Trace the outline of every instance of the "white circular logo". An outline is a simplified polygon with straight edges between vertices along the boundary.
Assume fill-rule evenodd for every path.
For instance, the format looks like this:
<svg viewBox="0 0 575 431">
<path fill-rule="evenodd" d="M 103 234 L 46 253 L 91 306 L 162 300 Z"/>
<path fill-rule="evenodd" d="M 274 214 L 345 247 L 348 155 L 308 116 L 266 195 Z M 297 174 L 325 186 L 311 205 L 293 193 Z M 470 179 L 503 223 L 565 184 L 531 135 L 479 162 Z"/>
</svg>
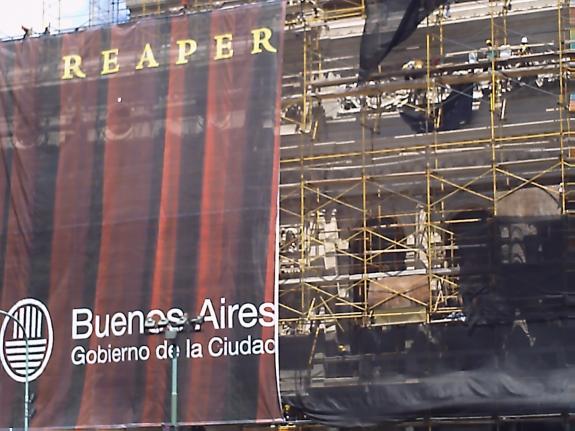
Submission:
<svg viewBox="0 0 575 431">
<path fill-rule="evenodd" d="M 28 337 L 28 381 L 32 381 L 39 377 L 44 370 L 51 355 L 53 344 L 53 331 L 52 322 L 47 308 L 39 300 L 27 298 L 17 302 L 8 312 L 20 322 L 24 328 L 20 327 L 13 319 L 3 316 L 3 321 L 0 333 L 1 344 L 0 349 L 0 359 L 5 370 L 11 378 L 18 382 L 26 382 L 26 342 L 24 334 L 24 330 Z"/>
</svg>

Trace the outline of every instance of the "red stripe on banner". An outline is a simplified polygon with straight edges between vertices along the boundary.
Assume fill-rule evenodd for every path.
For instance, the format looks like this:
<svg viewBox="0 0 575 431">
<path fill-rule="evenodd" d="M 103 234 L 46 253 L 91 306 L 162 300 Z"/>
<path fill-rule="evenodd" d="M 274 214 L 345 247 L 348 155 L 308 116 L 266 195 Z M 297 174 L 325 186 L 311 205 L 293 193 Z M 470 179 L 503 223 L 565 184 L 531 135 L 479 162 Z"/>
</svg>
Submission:
<svg viewBox="0 0 575 431">
<path fill-rule="evenodd" d="M 212 300 L 215 310 L 220 309 L 220 297 L 234 300 L 239 297 L 237 281 L 238 276 L 237 257 L 241 250 L 241 216 L 244 176 L 244 159 L 248 150 L 245 128 L 247 119 L 246 106 L 249 102 L 253 71 L 251 70 L 252 56 L 248 53 L 251 48 L 249 43 L 250 29 L 258 18 L 249 7 L 246 13 L 226 11 L 216 11 L 212 13 L 210 64 L 208 79 L 208 95 L 206 117 L 206 130 L 201 208 L 198 267 L 196 287 L 196 304 L 202 304 L 207 297 Z M 192 407 L 184 412 L 183 421 L 194 423 L 226 419 L 226 396 L 230 390 L 230 358 L 214 358 L 206 351 L 201 361 L 192 365 L 191 381 L 188 387 L 187 399 Z M 246 43 L 241 44 L 234 40 L 234 56 L 229 59 L 214 60 L 215 53 L 214 36 L 229 33 L 236 37 L 246 37 Z M 204 349 L 213 336 L 224 337 L 232 333 L 228 330 L 214 330 L 212 323 L 204 323 L 202 330 Z"/>
<path fill-rule="evenodd" d="M 70 81 L 64 81 L 60 87 L 60 142 L 53 217 L 54 229 L 51 248 L 49 309 L 54 316 L 61 316 L 52 320 L 57 348 L 53 349 L 51 360 L 38 383 L 40 394 L 53 394 L 41 398 L 42 406 L 34 417 L 34 426 L 48 427 L 61 422 L 61 412 L 70 411 L 69 397 L 74 388 L 74 368 L 61 366 L 70 361 L 69 353 L 73 347 L 73 341 L 69 336 L 69 320 L 60 317 L 70 313 L 69 308 L 84 306 L 86 275 L 87 238 L 90 227 L 94 154 L 97 136 L 95 132 L 98 95 L 98 79 L 79 79 Z M 98 57 L 100 53 L 100 33 L 85 32 L 78 35 L 66 35 L 62 37 L 61 52 L 81 52 L 85 58 Z M 92 62 L 85 66 L 86 72 L 91 76 L 98 73 L 98 63 Z"/>
<path fill-rule="evenodd" d="M 148 73 L 148 69 L 134 72 L 132 64 L 122 66 L 122 57 L 119 57 L 120 71 L 110 76 L 108 83 L 103 189 L 103 210 L 99 261 L 93 314 L 103 316 L 99 322 L 105 321 L 105 315 L 110 315 L 118 311 L 129 311 L 144 307 L 143 303 L 134 299 L 139 297 L 146 282 L 146 246 L 150 232 L 150 209 L 153 172 L 159 162 L 154 158 L 154 124 L 155 120 L 157 72 Z M 85 426 L 130 423 L 138 416 L 138 403 L 133 402 L 142 396 L 140 386 L 137 381 L 138 369 L 135 362 L 126 362 L 86 365 L 84 388 L 78 423 Z M 126 62 L 138 57 L 144 45 L 155 38 L 158 20 L 147 22 L 145 26 L 112 27 L 110 46 L 124 52 L 135 54 L 123 58 Z M 135 334 L 97 338 L 94 334 L 90 339 L 90 349 L 96 349 L 100 345 L 105 348 L 110 344 L 115 347 L 139 346 L 139 326 Z M 100 328 L 94 325 L 95 332 L 105 327 L 105 323 L 100 323 Z"/>
<path fill-rule="evenodd" d="M 158 233 L 153 275 L 150 309 L 168 310 L 172 307 L 175 274 L 178 228 L 181 168 L 180 164 L 182 148 L 183 108 L 185 102 L 183 98 L 187 68 L 172 66 L 169 71 L 169 76 L 165 128 L 165 134 Z M 166 367 L 169 361 L 158 361 L 154 359 L 146 362 L 146 384 L 142 422 L 147 423 L 161 422 L 164 418 L 163 394 L 167 394 L 167 380 Z M 172 47 L 177 47 L 176 40 L 185 39 L 188 35 L 188 19 L 172 19 L 170 43 Z M 152 351 L 159 342 L 163 342 L 163 337 L 150 337 L 148 345 Z M 170 64 L 174 66 L 178 54 L 176 50 L 172 49 L 170 55 Z"/>
</svg>

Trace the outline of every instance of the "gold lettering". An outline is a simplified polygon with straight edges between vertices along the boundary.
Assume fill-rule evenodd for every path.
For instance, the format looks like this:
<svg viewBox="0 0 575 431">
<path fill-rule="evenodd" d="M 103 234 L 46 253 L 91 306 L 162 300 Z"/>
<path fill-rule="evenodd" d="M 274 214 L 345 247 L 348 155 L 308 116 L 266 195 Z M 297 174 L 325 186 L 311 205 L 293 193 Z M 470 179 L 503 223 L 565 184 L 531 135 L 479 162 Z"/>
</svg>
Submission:
<svg viewBox="0 0 575 431">
<path fill-rule="evenodd" d="M 61 79 L 65 80 L 72 79 L 75 77 L 84 78 L 86 77 L 86 74 L 82 71 L 80 67 L 82 62 L 82 59 L 80 55 L 69 55 L 62 57 L 64 64 L 64 71 Z"/>
<path fill-rule="evenodd" d="M 101 75 L 116 73 L 118 72 L 120 68 L 118 64 L 118 49 L 112 49 L 106 50 L 101 52 L 103 62 L 102 67 Z"/>
<path fill-rule="evenodd" d="M 233 57 L 232 38 L 232 33 L 225 33 L 227 34 L 216 35 L 214 38 L 216 42 L 216 54 L 213 60 L 217 60 L 229 58 Z"/>
<path fill-rule="evenodd" d="M 159 67 L 159 63 L 155 59 L 152 48 L 148 42 L 144 48 L 139 62 L 136 67 L 136 70 L 140 70 L 145 67 L 152 68 Z M 144 63 L 147 63 L 147 66 L 144 66 Z"/>
<path fill-rule="evenodd" d="M 253 46 L 251 54 L 257 54 L 262 52 L 262 46 L 266 51 L 274 53 L 277 52 L 277 49 L 271 45 L 270 40 L 272 33 L 271 29 L 264 27 L 258 28 L 251 31 L 253 38 Z"/>
<path fill-rule="evenodd" d="M 180 65 L 188 63 L 188 57 L 192 56 L 192 55 L 197 49 L 197 44 L 195 40 L 191 39 L 186 39 L 177 41 L 178 49 L 178 56 L 177 60 L 175 64 Z"/>
</svg>

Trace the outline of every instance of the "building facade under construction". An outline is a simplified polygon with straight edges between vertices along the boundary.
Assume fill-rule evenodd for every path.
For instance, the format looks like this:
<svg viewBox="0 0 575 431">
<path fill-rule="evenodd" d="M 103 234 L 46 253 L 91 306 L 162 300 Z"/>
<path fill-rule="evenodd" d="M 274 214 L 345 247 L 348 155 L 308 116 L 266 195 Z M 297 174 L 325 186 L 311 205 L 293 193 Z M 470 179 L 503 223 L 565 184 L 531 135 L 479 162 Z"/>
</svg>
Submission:
<svg viewBox="0 0 575 431">
<path fill-rule="evenodd" d="M 570 346 L 573 228 L 573 172 L 571 140 L 571 5 L 567 2 L 523 2 L 517 1 L 447 2 L 426 17 L 412 35 L 389 52 L 369 79 L 358 84 L 359 55 L 362 35 L 368 31 L 370 3 L 331 2 L 293 3 L 288 9 L 282 101 L 280 232 L 281 381 L 283 399 L 307 417 L 339 426 L 372 425 L 389 421 L 410 421 L 429 426 L 448 421 L 491 422 L 541 415 L 565 424 L 572 404 L 565 396 L 573 351 Z M 404 9 L 389 1 L 375 23 L 377 32 L 395 31 Z"/>
<path fill-rule="evenodd" d="M 276 261 L 279 314 L 279 382 L 283 414 L 288 427 L 511 428 L 543 426 L 569 429 L 575 412 L 575 140 L 572 118 L 575 112 L 575 4 L 574 0 L 385 1 L 381 0 L 289 0 L 281 5 L 285 13 L 281 79 L 279 165 L 279 219 Z M 123 3 L 92 0 L 87 25 L 143 20 L 149 16 L 178 17 L 234 8 L 257 7 L 267 2 L 187 0 L 127 0 Z M 276 52 L 268 32 L 254 23 L 252 54 Z M 272 94 L 273 83 L 243 77 L 255 94 Z M 181 99 L 183 118 L 196 122 L 198 102 Z M 192 43 L 179 39 L 181 65 L 192 52 Z M 266 238 L 245 244 L 249 260 Z M 223 231 L 222 236 L 252 228 L 246 223 Z M 254 314 L 266 332 L 265 306 Z M 253 15 L 271 20 L 273 14 L 264 6 Z M 149 68 L 154 56 L 143 50 L 141 64 Z M 262 116 L 258 124 L 268 133 L 272 119 Z M 229 48 L 219 33 L 222 59 Z M 256 150 L 245 143 L 245 155 L 256 157 Z M 58 11 L 55 1 L 45 0 L 47 10 Z M 154 301 L 163 306 L 163 298 L 156 293 Z M 260 138 L 254 131 L 245 141 Z M 220 122 L 235 121 L 232 114 Z M 202 379 L 192 371 L 187 377 Z M 227 169 L 234 171 L 230 156 Z"/>
</svg>

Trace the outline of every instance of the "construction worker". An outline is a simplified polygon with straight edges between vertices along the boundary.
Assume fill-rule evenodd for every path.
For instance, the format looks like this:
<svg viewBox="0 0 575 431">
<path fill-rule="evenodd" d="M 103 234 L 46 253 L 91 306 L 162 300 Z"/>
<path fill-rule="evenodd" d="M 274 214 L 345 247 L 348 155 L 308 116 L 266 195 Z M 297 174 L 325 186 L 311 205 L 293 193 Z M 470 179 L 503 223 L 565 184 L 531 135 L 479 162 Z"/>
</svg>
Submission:
<svg viewBox="0 0 575 431">
<path fill-rule="evenodd" d="M 519 55 L 526 55 L 531 54 L 531 49 L 529 45 L 528 44 L 528 39 L 525 35 L 521 38 L 521 42 L 519 50 Z"/>
<path fill-rule="evenodd" d="M 443 12 L 444 19 L 445 18 L 450 18 L 451 14 L 451 4 L 453 0 L 447 0 L 444 5 Z"/>
<path fill-rule="evenodd" d="M 493 45 L 492 41 L 490 39 L 486 39 L 485 43 L 486 45 L 486 59 L 488 60 L 492 60 L 496 58 L 497 58 L 497 52 Z"/>
</svg>

